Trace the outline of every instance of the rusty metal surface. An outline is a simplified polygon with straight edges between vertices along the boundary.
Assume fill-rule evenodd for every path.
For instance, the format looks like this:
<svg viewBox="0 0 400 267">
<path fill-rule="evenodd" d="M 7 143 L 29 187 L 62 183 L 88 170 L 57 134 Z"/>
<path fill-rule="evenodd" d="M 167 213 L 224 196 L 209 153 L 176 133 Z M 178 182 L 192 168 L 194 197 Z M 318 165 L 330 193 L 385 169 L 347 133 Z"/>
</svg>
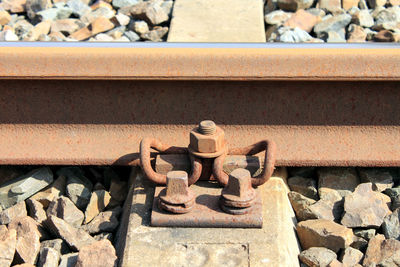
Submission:
<svg viewBox="0 0 400 267">
<path fill-rule="evenodd" d="M 227 80 L 380 80 L 400 80 L 400 50 L 397 46 L 377 45 L 354 45 L 336 46 L 308 44 L 279 46 L 268 44 L 253 46 L 220 44 L 213 47 L 205 45 L 189 46 L 181 44 L 176 44 L 162 47 L 125 45 L 107 44 L 96 45 L 70 44 L 57 45 L 52 43 L 38 45 L 30 44 L 23 46 L 19 44 L 3 44 L 0 50 L 0 78 L 26 79 L 149 79 L 214 80 L 218 79 Z"/>
<path fill-rule="evenodd" d="M 222 211 L 219 205 L 219 201 L 221 190 L 214 182 L 214 184 L 207 182 L 200 182 L 190 187 L 197 195 L 193 209 L 189 213 L 181 214 L 171 214 L 160 210 L 157 204 L 158 202 L 158 196 L 163 187 L 156 187 L 154 196 L 153 207 L 151 217 L 151 225 L 159 227 L 196 227 L 219 228 L 261 228 L 263 219 L 262 216 L 262 201 L 257 190 L 257 196 L 251 210 L 247 214 L 241 215 L 236 215 L 228 214 Z"/>
<path fill-rule="evenodd" d="M 260 82 L 174 81 L 70 81 L 0 80 L 0 164 L 108 164 L 126 165 L 133 164 L 138 158 L 140 140 L 147 136 L 156 138 L 166 144 L 185 147 L 189 144 L 189 132 L 203 118 L 211 119 L 223 127 L 229 147 L 242 147 L 266 138 L 273 140 L 277 144 L 276 166 L 400 166 L 400 104 L 399 82 L 286 82 L 270 81 Z"/>
</svg>

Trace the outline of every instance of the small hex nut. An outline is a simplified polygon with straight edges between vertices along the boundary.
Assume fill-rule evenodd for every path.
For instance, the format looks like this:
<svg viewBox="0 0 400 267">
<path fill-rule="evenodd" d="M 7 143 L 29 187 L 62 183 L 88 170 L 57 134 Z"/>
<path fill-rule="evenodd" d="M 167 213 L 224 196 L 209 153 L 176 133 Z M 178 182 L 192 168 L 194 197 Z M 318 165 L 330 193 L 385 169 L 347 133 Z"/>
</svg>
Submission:
<svg viewBox="0 0 400 267">
<path fill-rule="evenodd" d="M 190 132 L 190 146 L 194 151 L 202 153 L 214 153 L 222 150 L 225 146 L 225 137 L 224 132 L 221 128 L 217 127 L 215 133 L 211 135 L 205 135 L 201 133 L 200 132 L 198 127 L 197 127 Z"/>
</svg>

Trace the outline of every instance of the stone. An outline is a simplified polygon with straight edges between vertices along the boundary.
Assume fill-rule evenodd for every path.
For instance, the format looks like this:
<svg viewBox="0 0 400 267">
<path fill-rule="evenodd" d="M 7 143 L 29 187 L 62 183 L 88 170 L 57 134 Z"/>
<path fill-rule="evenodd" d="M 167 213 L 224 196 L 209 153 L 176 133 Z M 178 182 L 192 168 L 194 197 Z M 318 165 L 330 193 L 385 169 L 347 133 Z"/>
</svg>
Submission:
<svg viewBox="0 0 400 267">
<path fill-rule="evenodd" d="M 102 232 L 104 233 L 101 233 L 97 235 L 94 236 L 94 240 L 95 239 L 98 241 L 105 239 L 109 240 L 112 244 L 113 240 L 113 238 L 114 238 L 112 233 Z"/>
<path fill-rule="evenodd" d="M 33 199 L 28 199 L 27 198 L 26 203 L 28 210 L 28 215 L 33 218 L 36 222 L 41 223 L 48 218 L 42 204 L 39 202 Z"/>
<path fill-rule="evenodd" d="M 114 28 L 115 26 L 110 20 L 104 17 L 100 17 L 93 21 L 91 25 L 92 31 L 92 35 L 93 35 L 110 30 Z"/>
<path fill-rule="evenodd" d="M 109 192 L 112 198 L 118 201 L 123 202 L 126 198 L 128 191 L 128 186 L 127 181 L 122 180 L 118 177 L 116 177 L 111 180 L 110 188 Z"/>
<path fill-rule="evenodd" d="M 50 32 L 51 22 L 52 21 L 44 21 L 35 25 L 34 27 L 29 33 L 24 40 L 27 41 L 37 41 L 41 35 L 46 35 Z"/>
<path fill-rule="evenodd" d="M 315 177 L 316 175 L 316 168 L 314 167 L 290 167 L 292 168 L 288 168 L 289 173 L 291 177 L 295 176 L 308 177 Z M 316 16 L 321 16 L 319 17 L 325 16 L 325 12 L 323 10 L 315 8 L 309 8 L 311 9 L 307 9 L 307 12 Z M 323 15 L 320 15 L 322 11 Z"/>
<path fill-rule="evenodd" d="M 0 208 L 4 209 L 8 208 L 28 198 L 48 185 L 53 181 L 53 175 L 50 169 L 46 167 L 33 170 L 27 174 L 11 180 L 4 184 L 0 188 Z"/>
<path fill-rule="evenodd" d="M 365 42 L 366 38 L 367 38 L 367 34 L 361 26 L 353 24 L 349 24 L 351 25 L 348 28 L 348 42 Z"/>
<path fill-rule="evenodd" d="M 53 215 L 50 215 L 47 220 L 46 223 L 47 228 L 56 236 L 64 240 L 69 246 L 69 247 L 75 251 L 78 251 L 85 246 L 95 242 L 95 239 L 81 229 L 78 229 L 70 225 L 63 220 Z"/>
<path fill-rule="evenodd" d="M 378 7 L 382 7 L 386 4 L 386 0 L 367 0 L 368 4 L 370 8 L 374 9 Z"/>
<path fill-rule="evenodd" d="M 388 3 L 392 6 L 400 6 L 400 1 L 398 0 L 388 0 Z"/>
<path fill-rule="evenodd" d="M 300 9 L 306 9 L 312 6 L 313 2 L 314 1 L 306 0 L 278 0 L 277 3 L 279 8 L 280 8 L 286 11 L 296 11 Z"/>
<path fill-rule="evenodd" d="M 67 195 L 71 200 L 79 209 L 84 210 L 89 202 L 91 195 L 92 188 L 92 184 L 87 178 L 83 177 L 73 176 L 69 176 L 67 179 L 66 193 Z M 73 38 L 77 40 L 80 40 L 75 38 L 73 36 L 76 32 L 71 35 L 72 39 Z M 89 32 L 89 36 L 93 35 L 91 34 L 93 33 Z M 84 28 L 80 30 L 78 31 L 80 31 L 88 28 Z"/>
<path fill-rule="evenodd" d="M 84 267 L 97 266 L 112 267 L 116 266 L 117 262 L 117 258 L 115 250 L 110 241 L 106 240 L 101 240 L 93 243 L 82 248 L 79 252 L 77 260 L 76 267 Z"/>
<path fill-rule="evenodd" d="M 23 264 L 14 265 L 13 267 L 37 267 L 35 265 L 27 263 L 23 263 Z"/>
<path fill-rule="evenodd" d="M 150 0 L 147 4 L 145 9 L 144 10 L 145 20 L 149 22 L 152 25 L 158 25 L 169 20 L 169 16 L 165 9 L 161 6 L 163 2 L 163 1 L 154 0 Z"/>
<path fill-rule="evenodd" d="M 318 189 L 324 188 L 328 188 L 337 190 L 341 196 L 345 196 L 353 192 L 359 183 L 359 179 L 356 172 L 354 168 L 322 168 L 318 170 L 319 181 L 318 179 Z M 327 33 L 331 31 L 336 32 L 342 29 L 350 23 L 351 17 L 346 14 L 331 17 L 319 23 L 314 27 L 314 31 L 318 34 L 319 33 L 325 32 Z M 323 193 L 319 192 L 321 198 L 323 197 Z"/>
<path fill-rule="evenodd" d="M 388 188 L 392 188 L 394 184 L 393 178 L 390 172 L 384 169 L 376 168 L 360 168 L 359 171 L 360 179 L 362 183 L 372 183 L 376 190 L 377 191 L 381 192 Z"/>
<path fill-rule="evenodd" d="M 290 29 L 289 27 L 282 27 L 278 29 L 278 38 L 277 40 L 281 42 L 291 43 L 304 42 L 311 40 L 312 38 L 306 31 L 302 30 L 299 28 Z"/>
<path fill-rule="evenodd" d="M 326 42 L 331 43 L 335 43 L 346 42 L 345 37 L 344 39 L 344 34 L 341 34 L 337 32 L 333 31 L 329 31 L 329 32 L 324 33 L 320 35 L 320 38 L 324 39 Z"/>
<path fill-rule="evenodd" d="M 132 42 L 134 42 L 140 40 L 140 36 L 134 32 L 132 31 L 127 31 L 124 33 L 124 37 L 125 36 Z"/>
<path fill-rule="evenodd" d="M 297 27 L 307 32 L 311 32 L 314 26 L 321 20 L 320 17 L 316 16 L 301 9 L 297 11 L 284 23 L 284 26 L 287 26 L 291 28 L 295 28 Z M 316 188 L 316 184 L 315 180 L 311 179 L 314 181 L 315 192 L 317 192 Z M 314 196 L 317 197 L 317 194 Z"/>
<path fill-rule="evenodd" d="M 100 42 L 114 41 L 114 38 L 106 34 L 100 33 L 101 34 L 97 34 L 94 39 L 92 38 L 88 40 L 90 41 L 102 41 Z"/>
<path fill-rule="evenodd" d="M 12 229 L 9 230 L 8 231 L 6 227 L 0 234 L 0 266 L 4 266 L 5 267 L 11 266 L 11 264 L 13 260 L 16 247 L 17 239 L 17 235 L 16 230 Z"/>
<path fill-rule="evenodd" d="M 354 7 L 358 7 L 359 1 L 360 0 L 343 0 L 342 5 L 342 6 L 344 10 L 348 10 Z"/>
<path fill-rule="evenodd" d="M 306 197 L 316 200 L 318 200 L 318 196 L 317 185 L 315 180 L 311 178 L 307 178 L 298 176 L 294 177 L 292 177 L 288 179 L 288 184 L 291 190 L 299 193 Z"/>
<path fill-rule="evenodd" d="M 355 236 L 354 237 L 353 241 L 350 245 L 350 247 L 361 251 L 365 251 L 368 245 L 368 241 L 361 237 Z"/>
<path fill-rule="evenodd" d="M 11 20 L 11 16 L 8 12 L 4 10 L 0 10 L 0 25 L 4 25 L 8 24 Z"/>
<path fill-rule="evenodd" d="M 383 192 L 391 198 L 391 210 L 394 210 L 400 207 L 400 187 L 395 187 L 397 188 L 393 188 L 387 189 Z"/>
<path fill-rule="evenodd" d="M 304 196 L 299 193 L 293 191 L 288 193 L 288 197 L 293 208 L 296 214 L 298 221 L 302 221 L 310 219 L 316 219 L 315 215 L 310 211 L 309 207 L 316 202 L 315 200 L 308 198 Z"/>
<path fill-rule="evenodd" d="M 388 258 L 381 261 L 378 266 L 381 267 L 396 267 L 400 266 L 400 253 L 398 253 L 393 255 Z"/>
<path fill-rule="evenodd" d="M 364 9 L 357 12 L 352 15 L 352 23 L 359 25 L 363 27 L 372 27 L 374 24 L 374 20 L 373 18 L 367 9 Z"/>
<path fill-rule="evenodd" d="M 40 249 L 42 250 L 44 248 L 51 248 L 55 250 L 59 255 L 67 254 L 69 251 L 68 245 L 61 239 L 54 239 L 50 240 L 46 240 L 41 242 L 41 244 Z"/>
<path fill-rule="evenodd" d="M 400 208 L 397 208 L 393 213 L 386 216 L 383 221 L 382 226 L 382 231 L 385 236 L 386 239 L 395 239 L 400 240 Z"/>
<path fill-rule="evenodd" d="M 91 37 L 92 35 L 92 33 L 88 27 L 84 27 L 76 31 L 69 36 L 69 38 L 71 38 L 74 40 L 79 41 L 83 41 Z M 80 201 L 75 204 L 79 203 L 78 204 L 81 206 L 82 210 L 88 202 L 88 200 L 86 199 L 79 199 L 74 198 L 75 201 Z M 78 186 L 73 186 L 76 187 Z"/>
<path fill-rule="evenodd" d="M 70 0 L 66 2 L 66 5 L 72 10 L 72 14 L 73 14 L 78 17 L 81 17 L 90 12 L 91 12 L 91 8 L 81 0 Z"/>
<path fill-rule="evenodd" d="M 62 255 L 60 259 L 60 263 L 58 267 L 75 267 L 77 260 L 78 257 L 78 253 L 70 253 L 68 254 Z"/>
<path fill-rule="evenodd" d="M 315 267 L 325 267 L 337 257 L 336 253 L 329 249 L 322 247 L 312 247 L 308 249 L 303 251 L 299 254 L 299 258 L 301 262 L 302 262 L 308 266 Z"/>
<path fill-rule="evenodd" d="M 37 12 L 48 9 L 49 8 L 53 5 L 52 4 L 51 0 L 26 0 L 26 8 L 27 16 L 31 19 L 35 18 Z"/>
<path fill-rule="evenodd" d="M 70 8 L 66 6 L 65 7 L 63 6 L 64 7 L 52 8 L 48 9 L 37 12 L 36 16 L 42 21 L 49 20 L 53 21 L 54 20 L 62 19 L 66 19 L 70 17 L 73 12 L 74 11 Z"/>
<path fill-rule="evenodd" d="M 7 182 L 8 181 L 23 175 L 24 174 L 21 168 L 18 168 L 14 166 L 0 166 L 0 186 Z M 17 15 L 12 15 L 15 16 Z M 4 4 L 4 1 L 3 2 Z"/>
<path fill-rule="evenodd" d="M 299 222 L 296 227 L 298 236 L 303 249 L 307 249 L 313 247 L 325 247 L 334 251 L 337 252 L 341 249 L 348 247 L 352 243 L 353 239 L 353 234 L 352 230 L 346 227 L 331 221 L 322 219 L 315 220 L 310 220 Z"/>
<path fill-rule="evenodd" d="M 26 20 L 24 19 L 20 20 L 17 20 L 14 25 L 14 31 L 17 36 L 21 39 L 24 39 L 30 33 L 34 26 Z"/>
<path fill-rule="evenodd" d="M 41 233 L 39 232 L 37 223 L 30 217 L 26 216 L 18 219 L 9 224 L 9 230 L 15 230 L 17 234 L 16 252 L 15 255 L 16 263 L 26 263 L 35 264 L 39 254 Z"/>
<path fill-rule="evenodd" d="M 1 32 L 0 33 L 0 41 L 19 41 L 19 39 L 17 35 L 11 30 L 6 30 Z M 1 210 L 1 205 L 0 208 Z"/>
<path fill-rule="evenodd" d="M 360 251 L 351 247 L 348 247 L 343 251 L 341 255 L 340 260 L 345 266 L 355 266 L 356 264 L 360 264 L 364 254 Z"/>
<path fill-rule="evenodd" d="M 344 208 L 344 214 L 341 223 L 346 226 L 354 228 L 359 227 L 375 228 L 379 228 L 381 225 L 385 216 L 391 213 L 388 207 L 388 203 L 390 206 L 390 198 L 387 196 L 381 193 L 373 191 L 372 183 L 363 183 L 356 188 L 355 192 L 345 197 Z"/>
<path fill-rule="evenodd" d="M 341 262 L 336 259 L 334 259 L 334 260 L 330 262 L 327 266 L 328 267 L 344 267 L 344 266 Z M 353 266 L 355 267 L 359 267 L 359 266 Z M 363 267 L 361 265 L 360 267 Z"/>
<path fill-rule="evenodd" d="M 127 26 L 130 22 L 130 17 L 121 13 L 120 13 L 115 16 L 115 17 L 117 21 L 120 26 Z"/>
<path fill-rule="evenodd" d="M 81 226 L 84 219 L 84 215 L 82 211 L 78 209 L 70 199 L 66 197 L 62 196 L 56 200 L 51 203 L 47 211 L 47 216 L 53 215 L 64 220 L 66 222 L 72 226 L 77 228 Z"/>
<path fill-rule="evenodd" d="M 22 201 L 11 207 L 0 212 L 0 224 L 3 225 L 11 223 L 14 220 L 23 217 L 27 216 L 27 212 L 25 203 L 26 202 Z"/>
<path fill-rule="evenodd" d="M 140 20 L 132 23 L 132 27 L 131 28 L 137 33 L 141 35 L 147 33 L 149 30 L 148 24 L 144 21 Z"/>
<path fill-rule="evenodd" d="M 117 207 L 112 210 L 99 213 L 92 221 L 87 224 L 82 226 L 82 228 L 86 231 L 91 234 L 97 234 L 101 232 L 112 232 L 117 228 L 119 223 L 118 218 L 122 210 L 120 207 Z"/>
<path fill-rule="evenodd" d="M 281 25 L 291 17 L 293 13 L 289 12 L 285 12 L 281 10 L 277 10 L 269 13 L 264 16 L 265 22 L 270 25 Z"/>
<path fill-rule="evenodd" d="M 0 4 L 0 8 L 1 6 L 4 10 L 9 11 L 12 13 L 20 13 L 25 12 L 26 4 L 26 0 L 3 0 Z"/>
<path fill-rule="evenodd" d="M 113 9 L 113 6 L 109 3 L 105 1 L 99 0 L 101 1 L 97 1 L 90 5 L 90 7 L 93 11 L 94 10 L 104 7 L 111 9 Z"/>
<path fill-rule="evenodd" d="M 376 42 L 394 42 L 395 40 L 393 32 L 392 32 L 388 30 L 381 30 L 375 35 L 374 36 L 373 40 Z"/>
<path fill-rule="evenodd" d="M 138 3 L 138 1 L 136 0 L 112 0 L 112 4 L 115 8 L 119 8 L 123 7 L 132 6 Z"/>
<path fill-rule="evenodd" d="M 312 217 L 316 219 L 324 219 L 339 222 L 342 216 L 344 210 L 343 206 L 344 202 L 340 195 L 338 195 L 338 198 L 334 199 L 322 199 L 318 201 L 314 204 L 310 206 L 309 205 L 309 210 L 313 215 Z M 336 191 L 332 190 L 333 191 L 338 194 Z"/>
<path fill-rule="evenodd" d="M 353 231 L 354 235 L 365 239 L 368 240 L 375 236 L 376 230 L 377 229 L 353 229 Z"/>
<path fill-rule="evenodd" d="M 326 10 L 332 13 L 336 12 L 339 10 L 341 10 L 341 1 L 339 0 L 318 0 L 319 6 L 319 8 Z"/>
<path fill-rule="evenodd" d="M 38 267 L 51 267 L 58 266 L 59 260 L 59 256 L 58 252 L 54 249 L 52 248 L 46 247 L 42 249 L 41 249 L 38 263 Z"/>
<path fill-rule="evenodd" d="M 367 36 L 367 41 L 372 41 L 374 37 L 377 33 L 376 31 L 372 31 L 371 29 L 367 28 L 365 28 L 364 31 L 366 32 Z"/>
<path fill-rule="evenodd" d="M 85 212 L 85 216 L 84 223 L 85 224 L 89 223 L 92 219 L 105 209 L 109 203 L 111 198 L 110 194 L 107 191 L 103 190 L 99 190 L 93 192 L 90 200 Z"/>
<path fill-rule="evenodd" d="M 397 254 L 398 256 L 400 253 L 400 241 L 392 239 L 385 240 L 385 236 L 378 234 L 369 241 L 368 246 L 363 262 L 363 266 L 369 266 L 374 264 L 378 264 L 383 261 Z"/>
<path fill-rule="evenodd" d="M 162 27 L 156 26 L 150 31 L 140 36 L 144 39 L 147 40 L 154 42 L 161 42 L 163 37 L 167 34 L 168 30 L 168 27 Z"/>
<path fill-rule="evenodd" d="M 31 197 L 30 198 L 34 200 L 36 200 L 42 204 L 46 210 L 50 203 L 51 202 L 60 196 L 65 194 L 66 182 L 66 177 L 64 176 L 59 176 L 54 182 L 47 187 L 42 190 Z"/>
<path fill-rule="evenodd" d="M 265 3 L 261 0 L 230 0 L 228 4 L 225 0 L 195 0 L 191 1 L 183 0 L 175 0 L 168 36 L 168 42 L 266 42 L 264 15 L 262 11 Z M 150 40 L 154 38 L 144 37 Z"/>
<path fill-rule="evenodd" d="M 77 19 L 60 19 L 62 20 L 57 20 L 52 22 L 51 28 L 51 32 L 61 32 L 61 33 L 69 35 L 74 32 L 84 27 L 84 24 Z M 62 178 L 65 182 L 64 183 L 64 188 L 65 188 L 66 180 L 65 176 L 60 176 L 58 179 Z"/>
<path fill-rule="evenodd" d="M 110 20 L 114 18 L 116 13 L 115 10 L 107 8 L 108 7 L 102 7 L 93 11 L 82 16 L 80 19 L 83 23 L 89 24 L 94 22 L 95 21 L 99 18 L 102 18 Z"/>
</svg>

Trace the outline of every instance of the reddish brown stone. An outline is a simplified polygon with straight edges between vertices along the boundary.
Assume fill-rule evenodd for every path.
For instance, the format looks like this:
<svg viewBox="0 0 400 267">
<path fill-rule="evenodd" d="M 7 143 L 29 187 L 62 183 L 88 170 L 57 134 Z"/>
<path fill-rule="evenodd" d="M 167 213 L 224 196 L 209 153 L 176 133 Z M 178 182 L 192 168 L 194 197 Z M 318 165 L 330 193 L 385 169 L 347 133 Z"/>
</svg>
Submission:
<svg viewBox="0 0 400 267">
<path fill-rule="evenodd" d="M 368 246 L 363 263 L 364 266 L 368 266 L 378 264 L 383 261 L 396 255 L 400 254 L 400 241 L 395 240 L 393 239 L 389 239 L 385 240 L 385 236 L 378 234 L 370 240 Z"/>
<path fill-rule="evenodd" d="M 293 28 L 297 27 L 308 32 L 311 32 L 314 26 L 320 21 L 320 17 L 314 15 L 301 9 L 295 12 L 284 24 L 284 26 L 287 26 Z"/>
<path fill-rule="evenodd" d="M 395 37 L 393 33 L 391 31 L 387 30 L 381 30 L 374 36 L 373 40 L 377 42 L 393 42 L 395 41 Z"/>
<path fill-rule="evenodd" d="M 93 266 L 112 267 L 116 266 L 117 259 L 115 250 L 110 241 L 108 240 L 100 240 L 82 248 L 79 252 L 77 262 L 75 267 L 89 267 Z"/>
</svg>

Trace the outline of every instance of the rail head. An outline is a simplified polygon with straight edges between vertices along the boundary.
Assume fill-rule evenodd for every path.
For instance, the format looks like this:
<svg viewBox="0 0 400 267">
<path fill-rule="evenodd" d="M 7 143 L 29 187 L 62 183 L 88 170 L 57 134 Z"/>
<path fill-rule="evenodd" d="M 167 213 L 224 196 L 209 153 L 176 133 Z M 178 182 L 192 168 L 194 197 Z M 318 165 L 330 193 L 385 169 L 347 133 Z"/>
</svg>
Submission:
<svg viewBox="0 0 400 267">
<path fill-rule="evenodd" d="M 330 80 L 400 80 L 400 50 L 398 44 L 268 44 L 220 44 L 148 43 L 70 43 L 36 42 L 30 43 L 24 42 L 0 43 L 0 79 L 109 79 L 132 80 L 140 79 L 149 80 Z"/>
</svg>

